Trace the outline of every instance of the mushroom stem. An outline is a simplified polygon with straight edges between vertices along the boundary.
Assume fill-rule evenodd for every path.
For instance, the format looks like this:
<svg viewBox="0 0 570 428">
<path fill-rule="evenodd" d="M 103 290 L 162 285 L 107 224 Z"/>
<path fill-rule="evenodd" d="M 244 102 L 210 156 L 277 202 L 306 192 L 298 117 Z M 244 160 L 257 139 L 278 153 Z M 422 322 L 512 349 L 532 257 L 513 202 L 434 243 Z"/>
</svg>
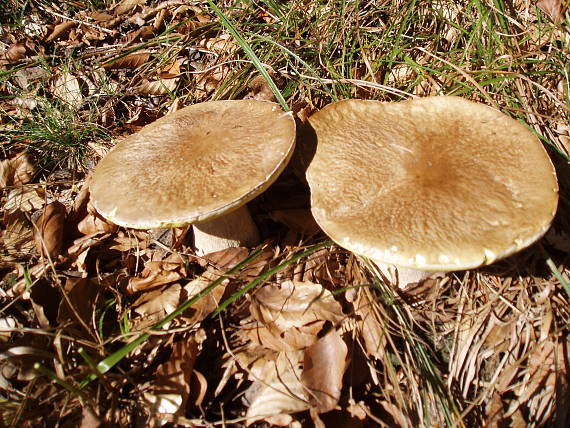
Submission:
<svg viewBox="0 0 570 428">
<path fill-rule="evenodd" d="M 373 260 L 375 264 L 383 275 L 389 280 L 391 284 L 397 285 L 401 289 L 405 289 L 408 285 L 420 282 L 431 277 L 440 276 L 443 274 L 442 272 L 428 271 L 396 266 L 396 265 L 384 263 L 379 261 Z"/>
<path fill-rule="evenodd" d="M 218 218 L 193 225 L 195 250 L 198 255 L 204 255 L 209 253 L 226 249 L 231 247 L 246 246 L 254 246 L 260 243 L 259 231 L 249 213 L 246 205 L 235 210 Z"/>
</svg>

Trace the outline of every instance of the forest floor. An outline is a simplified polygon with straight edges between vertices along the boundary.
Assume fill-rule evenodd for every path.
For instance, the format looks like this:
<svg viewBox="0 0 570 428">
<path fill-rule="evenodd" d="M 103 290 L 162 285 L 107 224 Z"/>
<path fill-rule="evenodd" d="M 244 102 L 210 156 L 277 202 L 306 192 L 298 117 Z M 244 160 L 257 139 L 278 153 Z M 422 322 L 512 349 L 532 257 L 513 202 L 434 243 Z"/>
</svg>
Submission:
<svg viewBox="0 0 570 428">
<path fill-rule="evenodd" d="M 0 253 L 0 426 L 20 427 L 179 426 L 297 426 L 505 427 L 570 426 L 570 286 L 569 159 L 570 147 L 570 22 L 568 2 L 553 0 L 232 1 L 79 0 L 62 2 L 2 0 L 0 8 Z M 340 99 L 355 98 L 393 102 L 430 95 L 456 95 L 491 106 L 527 125 L 544 144 L 556 169 L 561 190 L 558 211 L 549 234 L 528 249 L 490 266 L 429 279 L 417 286 L 393 287 L 369 261 L 331 243 L 311 217 L 309 191 L 298 155 L 271 188 L 248 204 L 264 241 L 258 248 L 234 248 L 199 257 L 192 246 L 191 229 L 129 230 L 106 222 L 89 206 L 89 173 L 115 143 L 161 117 L 188 105 L 211 100 L 252 98 L 278 101 L 293 112 L 300 128 L 320 108 Z"/>
</svg>

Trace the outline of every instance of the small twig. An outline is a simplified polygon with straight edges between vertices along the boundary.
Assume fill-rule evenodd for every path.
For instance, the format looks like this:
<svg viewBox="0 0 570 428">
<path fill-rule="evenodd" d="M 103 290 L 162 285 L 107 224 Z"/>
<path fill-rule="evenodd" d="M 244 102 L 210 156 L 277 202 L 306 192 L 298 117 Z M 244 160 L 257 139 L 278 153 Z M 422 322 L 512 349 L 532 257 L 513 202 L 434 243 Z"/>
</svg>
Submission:
<svg viewBox="0 0 570 428">
<path fill-rule="evenodd" d="M 303 74 L 291 74 L 286 72 L 282 72 L 286 75 L 303 78 L 309 80 L 318 81 L 324 84 L 329 84 L 342 83 L 353 84 L 357 86 L 366 87 L 377 89 L 399 96 L 407 96 L 411 98 L 419 98 L 418 96 L 395 88 L 388 86 L 380 84 L 362 80 L 356 79 L 328 79 L 317 77 L 308 76 Z"/>
<path fill-rule="evenodd" d="M 79 24 L 89 26 L 106 33 L 112 35 L 116 32 L 114 30 L 110 30 L 105 28 L 98 25 L 83 21 L 73 18 L 68 17 L 52 10 L 50 10 L 46 8 L 41 5 L 38 5 L 38 7 L 46 12 L 54 15 L 66 20 L 78 23 Z"/>
</svg>

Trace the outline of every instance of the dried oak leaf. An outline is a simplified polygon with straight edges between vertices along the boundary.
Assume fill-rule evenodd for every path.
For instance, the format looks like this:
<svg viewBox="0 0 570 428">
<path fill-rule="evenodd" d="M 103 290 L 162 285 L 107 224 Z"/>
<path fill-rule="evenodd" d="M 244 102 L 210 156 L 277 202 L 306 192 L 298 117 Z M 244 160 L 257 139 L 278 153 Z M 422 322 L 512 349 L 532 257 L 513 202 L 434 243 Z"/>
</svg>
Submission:
<svg viewBox="0 0 570 428">
<path fill-rule="evenodd" d="M 85 235 L 88 235 L 100 232 L 107 233 L 114 233 L 118 227 L 114 224 L 107 221 L 101 216 L 98 213 L 88 212 L 86 216 L 78 223 L 77 227 L 80 232 Z"/>
<path fill-rule="evenodd" d="M 214 289 L 202 297 L 187 310 L 186 310 L 182 316 L 190 325 L 201 321 L 215 310 L 218 306 L 220 300 L 224 293 L 229 281 L 226 279 Z M 219 275 L 215 269 L 211 268 L 207 273 L 191 281 L 184 286 L 184 291 L 187 299 L 195 296 L 211 284 L 214 277 L 218 277 Z"/>
<path fill-rule="evenodd" d="M 36 220 L 34 230 L 34 239 L 36 244 L 37 252 L 55 261 L 62 252 L 63 236 L 66 214 L 66 209 L 64 205 L 57 201 L 55 201 L 46 205 L 42 213 Z"/>
<path fill-rule="evenodd" d="M 123 15 L 124 14 L 131 13 L 138 7 L 145 6 L 147 0 L 123 0 L 119 3 L 118 3 L 114 11 L 115 16 Z"/>
<path fill-rule="evenodd" d="M 52 82 L 51 87 L 51 92 L 54 96 L 68 105 L 76 109 L 80 107 L 83 101 L 83 96 L 79 80 L 71 73 L 65 71 L 58 74 Z"/>
<path fill-rule="evenodd" d="M 206 254 L 198 260 L 201 266 L 206 267 L 214 267 L 218 269 L 206 271 L 203 275 L 213 281 L 225 272 L 244 260 L 249 254 L 249 249 L 242 247 L 231 247 L 226 249 Z M 265 249 L 261 254 L 239 272 L 237 279 L 248 282 L 258 277 L 268 266 L 271 261 L 274 257 L 274 252 Z"/>
<path fill-rule="evenodd" d="M 61 38 L 66 36 L 71 30 L 77 26 L 77 23 L 73 21 L 65 21 L 56 25 L 53 30 L 51 34 L 46 38 L 46 42 L 50 42 Z"/>
<path fill-rule="evenodd" d="M 156 379 L 152 381 L 148 390 L 144 393 L 144 397 L 152 404 L 151 413 L 163 413 L 177 415 L 182 415 L 185 411 L 190 392 L 190 388 L 194 365 L 199 353 L 200 345 L 193 337 L 189 340 L 185 340 L 175 343 L 172 348 L 172 352 L 167 361 L 159 365 L 156 370 Z"/>
<path fill-rule="evenodd" d="M 150 81 L 145 79 L 137 86 L 134 89 L 138 94 L 143 95 L 149 95 L 153 96 L 166 95 L 171 93 L 175 90 L 178 83 L 179 78 L 172 78 L 168 79 L 161 79 L 154 81 Z"/>
<path fill-rule="evenodd" d="M 558 23 L 562 16 L 562 4 L 561 0 L 539 0 L 535 5 L 548 16 L 554 23 Z"/>
<path fill-rule="evenodd" d="M 28 269 L 28 274 L 17 281 L 10 289 L 6 291 L 6 295 L 10 298 L 21 296 L 25 299 L 30 298 L 29 279 L 33 282 L 40 278 L 44 276 L 48 267 L 44 262 L 40 261 Z"/>
<path fill-rule="evenodd" d="M 221 37 L 215 37 L 202 40 L 200 44 L 202 46 L 208 50 L 218 54 L 230 54 L 238 50 L 239 46 L 235 43 L 229 34 L 225 34 Z"/>
<path fill-rule="evenodd" d="M 343 376 L 347 366 L 346 361 L 348 350 L 347 346 L 336 330 L 332 330 L 304 351 L 304 357 L 303 371 L 301 379 L 310 392 L 309 396 L 309 400 L 313 408 L 318 413 L 324 413 L 333 410 L 337 406 L 340 396 L 343 383 Z"/>
<path fill-rule="evenodd" d="M 154 287 L 178 281 L 186 277 L 186 271 L 182 261 L 174 262 L 164 260 L 160 261 L 147 261 L 143 270 L 139 276 L 130 279 L 127 289 L 129 292 L 133 293 Z"/>
<path fill-rule="evenodd" d="M 18 210 L 25 212 L 32 212 L 41 209 L 45 204 L 45 193 L 43 189 L 39 188 L 24 186 L 16 187 L 9 191 L 6 197 L 6 201 L 3 208 L 6 211 L 12 212 Z"/>
<path fill-rule="evenodd" d="M 171 79 L 175 78 L 179 76 L 181 72 L 181 66 L 180 61 L 176 60 L 171 63 L 167 65 L 160 69 L 158 73 L 159 78 L 164 79 Z"/>
<path fill-rule="evenodd" d="M 273 425 L 285 426 L 291 423 L 293 419 L 289 414 L 309 409 L 310 405 L 307 399 L 307 390 L 300 381 L 302 371 L 303 351 L 279 352 L 274 361 L 266 361 L 264 369 L 257 372 L 263 372 L 263 377 L 257 378 L 246 393 L 246 397 L 250 403 L 246 415 L 246 425 L 250 425 L 256 421 L 263 420 Z"/>
<path fill-rule="evenodd" d="M 86 278 L 67 278 L 64 287 L 66 298 L 62 298 L 57 317 L 57 321 L 68 331 L 76 337 L 79 335 L 86 338 L 95 338 L 93 333 L 94 329 L 94 325 L 96 321 L 94 317 L 97 299 L 102 289 L 99 285 L 90 279 Z"/>
<path fill-rule="evenodd" d="M 126 232 L 120 230 L 114 238 L 112 244 L 109 248 L 123 252 L 134 251 L 139 252 L 148 248 L 150 241 L 148 232 L 142 231 L 130 230 Z"/>
<path fill-rule="evenodd" d="M 88 406 L 84 406 L 82 409 L 81 421 L 80 428 L 98 428 L 104 425 L 103 423 L 92 409 Z"/>
<path fill-rule="evenodd" d="M 35 247 L 34 243 L 32 226 L 26 216 L 25 213 L 19 210 L 17 210 L 10 212 L 5 212 L 4 215 L 3 221 L 6 226 L 6 229 L 0 233 L 1 241 L 1 246 L 11 255 L 24 253 L 28 253 Z"/>
<path fill-rule="evenodd" d="M 278 285 L 269 285 L 261 288 L 254 294 L 250 307 L 252 317 L 257 323 L 257 327 L 246 331 L 247 335 L 254 342 L 278 351 L 303 349 L 315 343 L 326 322 L 338 325 L 344 317 L 341 306 L 334 298 L 330 292 L 318 284 L 310 282 L 290 281 L 285 281 Z"/>
<path fill-rule="evenodd" d="M 206 95 L 211 93 L 217 90 L 223 80 L 229 75 L 230 71 L 230 67 L 225 64 L 221 64 L 215 68 L 204 73 L 198 77 L 196 84 L 196 91 L 202 92 Z"/>
<path fill-rule="evenodd" d="M 138 330 L 143 330 L 157 323 L 175 310 L 180 303 L 181 297 L 181 288 L 180 284 L 177 283 L 165 286 L 144 293 L 133 303 L 134 311 L 141 316 L 132 320 L 132 328 Z M 167 324 L 164 328 L 168 328 Z"/>
<path fill-rule="evenodd" d="M 5 342 L 9 341 L 12 335 L 13 330 L 21 326 L 17 319 L 12 316 L 7 316 L 0 318 L 0 342 Z"/>
<path fill-rule="evenodd" d="M 367 355 L 375 358 L 382 359 L 384 355 L 384 351 L 386 344 L 386 334 L 385 329 L 381 321 L 381 317 L 375 309 L 375 305 L 378 304 L 371 294 L 370 291 L 364 288 L 358 288 L 356 300 L 353 303 L 354 309 L 354 313 L 358 319 L 357 323 L 357 327 L 364 342 L 365 351 Z"/>
<path fill-rule="evenodd" d="M 142 65 L 146 64 L 150 57 L 150 52 L 142 53 L 132 53 L 125 56 L 112 59 L 108 61 L 103 64 L 103 68 L 107 70 L 130 69 L 135 69 Z"/>
<path fill-rule="evenodd" d="M 6 59 L 10 62 L 15 63 L 13 62 L 18 62 L 25 58 L 27 49 L 25 43 L 14 43 L 10 45 L 5 54 Z"/>
<path fill-rule="evenodd" d="M 35 172 L 31 156 L 25 152 L 20 152 L 11 158 L 0 161 L 0 191 L 9 186 L 19 186 L 28 183 L 32 178 Z"/>
<path fill-rule="evenodd" d="M 83 236 L 74 240 L 73 243 L 67 250 L 68 255 L 72 257 L 79 257 L 83 253 L 89 249 L 100 245 L 111 235 L 99 232 L 95 233 L 90 235 Z"/>
</svg>

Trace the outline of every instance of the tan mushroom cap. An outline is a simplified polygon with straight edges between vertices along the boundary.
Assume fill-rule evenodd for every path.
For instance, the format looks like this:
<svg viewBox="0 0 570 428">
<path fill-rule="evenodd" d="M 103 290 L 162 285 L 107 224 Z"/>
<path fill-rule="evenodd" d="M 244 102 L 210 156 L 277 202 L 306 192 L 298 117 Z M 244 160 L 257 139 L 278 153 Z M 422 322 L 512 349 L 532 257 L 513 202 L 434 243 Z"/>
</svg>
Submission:
<svg viewBox="0 0 570 428">
<path fill-rule="evenodd" d="M 554 168 L 545 150 L 539 141 L 524 125 L 489 107 L 456 97 L 430 97 L 394 103 L 382 103 L 377 101 L 347 100 L 328 105 L 309 119 L 317 137 L 317 151 L 306 174 L 311 190 L 312 212 L 321 228 L 340 245 L 356 253 L 384 263 L 423 270 L 450 271 L 474 268 L 510 255 L 539 239 L 547 230 L 556 211 L 558 198 L 558 186 Z"/>
<path fill-rule="evenodd" d="M 115 224 L 135 228 L 153 228 L 178 226 L 212 219 L 241 206 L 265 190 L 280 174 L 291 157 L 295 142 L 295 123 L 291 113 L 284 113 L 276 103 L 253 100 L 207 102 L 189 106 L 145 126 L 142 130 L 120 142 L 100 162 L 95 169 L 90 189 L 93 203 L 98 212 Z"/>
</svg>

